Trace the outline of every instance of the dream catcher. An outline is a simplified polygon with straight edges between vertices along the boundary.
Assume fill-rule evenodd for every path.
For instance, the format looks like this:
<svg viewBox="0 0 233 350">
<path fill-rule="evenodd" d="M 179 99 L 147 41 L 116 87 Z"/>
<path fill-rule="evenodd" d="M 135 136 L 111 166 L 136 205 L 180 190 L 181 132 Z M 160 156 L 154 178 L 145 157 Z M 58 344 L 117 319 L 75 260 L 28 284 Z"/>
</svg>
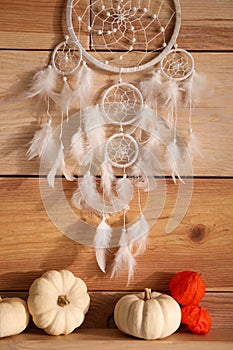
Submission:
<svg viewBox="0 0 233 350">
<path fill-rule="evenodd" d="M 175 182 L 181 177 L 188 153 L 183 150 L 177 132 L 178 108 L 183 105 L 189 106 L 189 139 L 187 145 L 190 152 L 199 152 L 198 142 L 193 132 L 191 120 L 192 108 L 199 89 L 200 81 L 194 70 L 194 61 L 190 53 L 177 47 L 176 41 L 180 26 L 180 5 L 178 0 L 94 0 L 90 2 L 82 0 L 67 0 L 67 22 L 68 34 L 63 42 L 56 46 L 53 52 L 50 65 L 35 74 L 27 97 L 42 97 L 47 105 L 48 121 L 42 129 L 36 132 L 28 151 L 28 158 L 32 159 L 45 153 L 51 164 L 47 177 L 49 185 L 53 188 L 56 174 L 60 171 L 70 182 L 76 178 L 67 170 L 64 152 L 63 132 L 64 118 L 68 120 L 70 108 L 79 108 L 78 128 L 73 132 L 70 142 L 70 153 L 84 174 L 80 179 L 72 200 L 74 206 L 81 210 L 88 207 L 99 215 L 100 221 L 93 239 L 97 262 L 102 272 L 106 270 L 106 250 L 111 244 L 112 229 L 109 218 L 117 213 L 122 214 L 122 227 L 112 271 L 112 277 L 126 266 L 128 270 L 128 280 L 132 279 L 135 262 L 135 257 L 145 251 L 147 238 L 149 233 L 149 225 L 142 210 L 140 194 L 142 190 L 149 192 L 156 190 L 156 182 L 154 176 L 158 171 L 157 154 L 163 155 L 164 166 Z M 93 106 L 89 103 L 92 92 L 92 70 L 96 68 L 115 74 L 115 82 L 105 90 L 98 104 Z M 61 120 L 58 140 L 53 139 L 51 104 L 59 105 Z M 136 193 L 138 201 L 139 217 L 132 223 L 128 223 L 127 216 L 131 200 Z M 150 76 L 139 83 L 128 82 L 126 73 L 135 73 L 148 69 Z M 97 186 L 93 165 L 97 160 L 100 165 L 101 184 Z M 163 118 L 158 118 L 161 112 Z"/>
</svg>

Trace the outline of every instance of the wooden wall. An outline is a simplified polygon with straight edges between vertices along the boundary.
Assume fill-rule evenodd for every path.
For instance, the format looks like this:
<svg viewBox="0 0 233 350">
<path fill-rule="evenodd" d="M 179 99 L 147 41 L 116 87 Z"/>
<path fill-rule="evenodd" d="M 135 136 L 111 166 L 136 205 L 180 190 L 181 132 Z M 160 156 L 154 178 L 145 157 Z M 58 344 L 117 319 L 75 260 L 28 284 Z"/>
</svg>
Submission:
<svg viewBox="0 0 233 350">
<path fill-rule="evenodd" d="M 165 228 L 175 202 L 177 190 L 171 180 L 167 181 L 167 198 L 165 207 L 160 218 L 151 230 L 149 246 L 146 253 L 138 258 L 134 281 L 126 288 L 126 275 L 110 280 L 110 271 L 103 275 L 97 267 L 93 249 L 76 243 L 64 236 L 53 224 L 44 209 L 39 190 L 39 162 L 35 160 L 28 163 L 25 154 L 30 140 L 41 119 L 45 114 L 43 108 L 31 101 L 23 99 L 22 93 L 34 72 L 47 64 L 53 47 L 63 39 L 61 23 L 65 9 L 65 0 L 36 1 L 16 0 L 0 0 L 0 6 L 0 153 L 1 157 L 0 168 L 0 290 L 2 295 L 25 295 L 32 281 L 44 271 L 51 269 L 68 269 L 85 280 L 92 295 L 92 307 L 84 327 L 102 327 L 111 326 L 111 313 L 117 299 L 127 290 L 134 291 L 149 287 L 158 290 L 168 290 L 168 282 L 172 275 L 181 270 L 192 269 L 201 273 L 208 291 L 203 302 L 210 312 L 213 319 L 213 327 L 233 328 L 233 195 L 233 116 L 233 46 L 232 42 L 233 30 L 233 0 L 181 0 L 182 12 L 182 26 L 178 42 L 179 46 L 191 51 L 196 61 L 196 69 L 205 74 L 211 91 L 194 112 L 194 124 L 200 136 L 205 158 L 196 159 L 194 165 L 194 189 L 190 206 L 179 227 L 169 235 L 165 233 Z M 106 73 L 95 72 L 95 87 L 96 91 L 110 76 Z M 69 196 L 75 186 L 64 184 Z M 114 254 L 109 253 L 109 262 Z"/>
</svg>

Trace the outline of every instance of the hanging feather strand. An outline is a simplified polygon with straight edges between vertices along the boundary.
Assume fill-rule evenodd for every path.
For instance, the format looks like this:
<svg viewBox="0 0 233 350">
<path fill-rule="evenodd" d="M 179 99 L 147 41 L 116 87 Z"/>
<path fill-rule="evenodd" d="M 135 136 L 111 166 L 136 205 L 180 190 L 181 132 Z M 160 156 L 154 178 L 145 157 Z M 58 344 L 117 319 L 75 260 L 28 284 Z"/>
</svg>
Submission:
<svg viewBox="0 0 233 350">
<path fill-rule="evenodd" d="M 104 216 L 103 218 L 99 225 L 98 225 L 94 239 L 94 243 L 96 254 L 96 260 L 101 271 L 105 273 L 106 267 L 106 248 L 108 248 L 110 243 L 112 231 L 111 227 L 106 223 L 106 219 Z"/>
<path fill-rule="evenodd" d="M 157 112 L 159 100 L 161 94 L 162 88 L 162 83 L 161 74 L 159 70 L 152 72 L 152 76 L 145 80 L 140 83 L 140 89 L 147 105 L 148 106 L 155 109 L 156 113 Z"/>
<path fill-rule="evenodd" d="M 195 132 L 191 131 L 189 133 L 188 146 L 188 150 L 191 157 L 193 158 L 194 155 L 198 155 L 202 157 L 203 157 L 203 155 L 201 149 L 201 144 L 198 138 L 197 137 Z"/>
<path fill-rule="evenodd" d="M 128 273 L 128 281 L 127 285 L 129 284 L 133 277 L 134 273 L 134 269 L 136 262 L 134 257 L 132 253 L 132 248 L 130 244 L 128 242 L 128 236 L 125 227 L 122 230 L 121 237 L 119 243 L 119 248 L 115 255 L 114 263 L 112 271 L 111 278 L 112 278 L 120 273 L 120 271 L 126 267 L 127 267 Z"/>
<path fill-rule="evenodd" d="M 70 172 L 68 171 L 67 170 L 65 166 L 64 155 L 64 147 L 62 143 L 59 149 L 58 154 L 52 167 L 47 176 L 48 183 L 53 189 L 54 187 L 55 178 L 57 171 L 61 170 L 65 177 L 68 181 L 72 181 L 74 178 Z"/>
<path fill-rule="evenodd" d="M 147 244 L 147 240 L 149 233 L 149 225 L 143 213 L 141 213 L 139 219 L 132 225 L 127 229 L 130 244 L 136 246 L 136 251 L 134 255 L 135 256 L 137 256 L 145 252 Z"/>
<path fill-rule="evenodd" d="M 71 143 L 71 147 L 70 151 L 75 161 L 78 162 L 79 165 L 81 165 L 84 159 L 86 154 L 88 151 L 88 149 L 84 143 L 83 137 L 83 133 L 81 128 L 79 128 L 77 132 L 72 136 Z"/>
<path fill-rule="evenodd" d="M 80 104 L 83 108 L 83 105 L 86 105 L 90 98 L 90 92 L 92 91 L 93 81 L 93 74 L 91 69 L 87 66 L 85 62 L 84 62 L 82 66 L 78 72 L 76 80 L 77 81 L 76 86 L 73 93 L 73 101 L 76 105 L 78 100 L 79 102 L 80 100 Z"/>
<path fill-rule="evenodd" d="M 29 160 L 30 160 L 38 156 L 41 157 L 42 154 L 46 148 L 46 147 L 48 143 L 52 138 L 52 133 L 51 120 L 49 120 L 44 126 L 42 129 L 36 132 L 33 138 L 30 142 L 30 146 L 27 152 L 27 156 Z"/>
<path fill-rule="evenodd" d="M 102 174 L 101 179 L 101 186 L 103 190 L 104 196 L 105 194 L 108 198 L 109 197 L 112 195 L 112 184 L 115 178 L 113 170 L 111 164 L 106 159 L 101 165 L 101 170 Z"/>
<path fill-rule="evenodd" d="M 170 172 L 173 179 L 174 183 L 176 183 L 176 176 L 183 184 L 184 182 L 180 176 L 180 169 L 182 162 L 180 151 L 178 147 L 177 142 L 174 140 L 168 144 L 166 152 L 166 164 Z"/>
<path fill-rule="evenodd" d="M 129 178 L 128 179 L 126 174 L 124 174 L 123 178 L 119 180 L 118 181 L 116 187 L 119 199 L 126 205 L 132 200 L 133 196 L 133 186 Z"/>
<path fill-rule="evenodd" d="M 54 93 L 54 91 L 56 87 L 56 81 L 57 77 L 55 72 L 51 65 L 49 65 L 49 66 L 41 70 L 34 75 L 30 89 L 26 95 L 26 98 L 31 98 L 37 96 L 39 96 L 39 98 L 47 98 L 47 95 L 48 96 L 53 99 Z"/>
</svg>

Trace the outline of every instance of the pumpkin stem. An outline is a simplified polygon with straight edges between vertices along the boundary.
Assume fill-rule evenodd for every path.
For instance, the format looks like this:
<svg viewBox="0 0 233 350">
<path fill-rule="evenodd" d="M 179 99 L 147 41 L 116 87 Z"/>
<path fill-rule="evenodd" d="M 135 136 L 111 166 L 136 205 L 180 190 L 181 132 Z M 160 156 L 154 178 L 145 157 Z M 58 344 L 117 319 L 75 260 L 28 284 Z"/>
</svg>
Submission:
<svg viewBox="0 0 233 350">
<path fill-rule="evenodd" d="M 57 304 L 62 307 L 63 307 L 70 304 L 70 302 L 67 297 L 66 295 L 60 295 L 59 297 L 58 295 Z"/>
<path fill-rule="evenodd" d="M 145 300 L 148 300 L 152 298 L 152 294 L 151 289 L 147 288 L 145 288 Z"/>
</svg>

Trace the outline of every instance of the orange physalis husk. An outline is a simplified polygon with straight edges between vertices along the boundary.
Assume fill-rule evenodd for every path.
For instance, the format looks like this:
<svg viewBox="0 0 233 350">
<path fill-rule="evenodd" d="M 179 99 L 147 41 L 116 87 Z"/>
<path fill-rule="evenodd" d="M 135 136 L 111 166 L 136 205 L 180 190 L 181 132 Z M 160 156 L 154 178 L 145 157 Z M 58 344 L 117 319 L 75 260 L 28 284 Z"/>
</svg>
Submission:
<svg viewBox="0 0 233 350">
<path fill-rule="evenodd" d="M 169 288 L 172 296 L 179 304 L 183 305 L 198 304 L 204 296 L 205 292 L 205 285 L 203 281 L 198 273 L 193 271 L 183 271 L 178 273 L 170 280 L 169 284 Z"/>
<path fill-rule="evenodd" d="M 181 308 L 182 318 L 181 322 L 186 325 L 191 332 L 196 334 L 203 335 L 208 333 L 211 327 L 211 322 L 212 324 L 211 318 L 209 314 L 206 309 L 197 305 L 187 305 L 189 306 L 184 306 Z"/>
</svg>

